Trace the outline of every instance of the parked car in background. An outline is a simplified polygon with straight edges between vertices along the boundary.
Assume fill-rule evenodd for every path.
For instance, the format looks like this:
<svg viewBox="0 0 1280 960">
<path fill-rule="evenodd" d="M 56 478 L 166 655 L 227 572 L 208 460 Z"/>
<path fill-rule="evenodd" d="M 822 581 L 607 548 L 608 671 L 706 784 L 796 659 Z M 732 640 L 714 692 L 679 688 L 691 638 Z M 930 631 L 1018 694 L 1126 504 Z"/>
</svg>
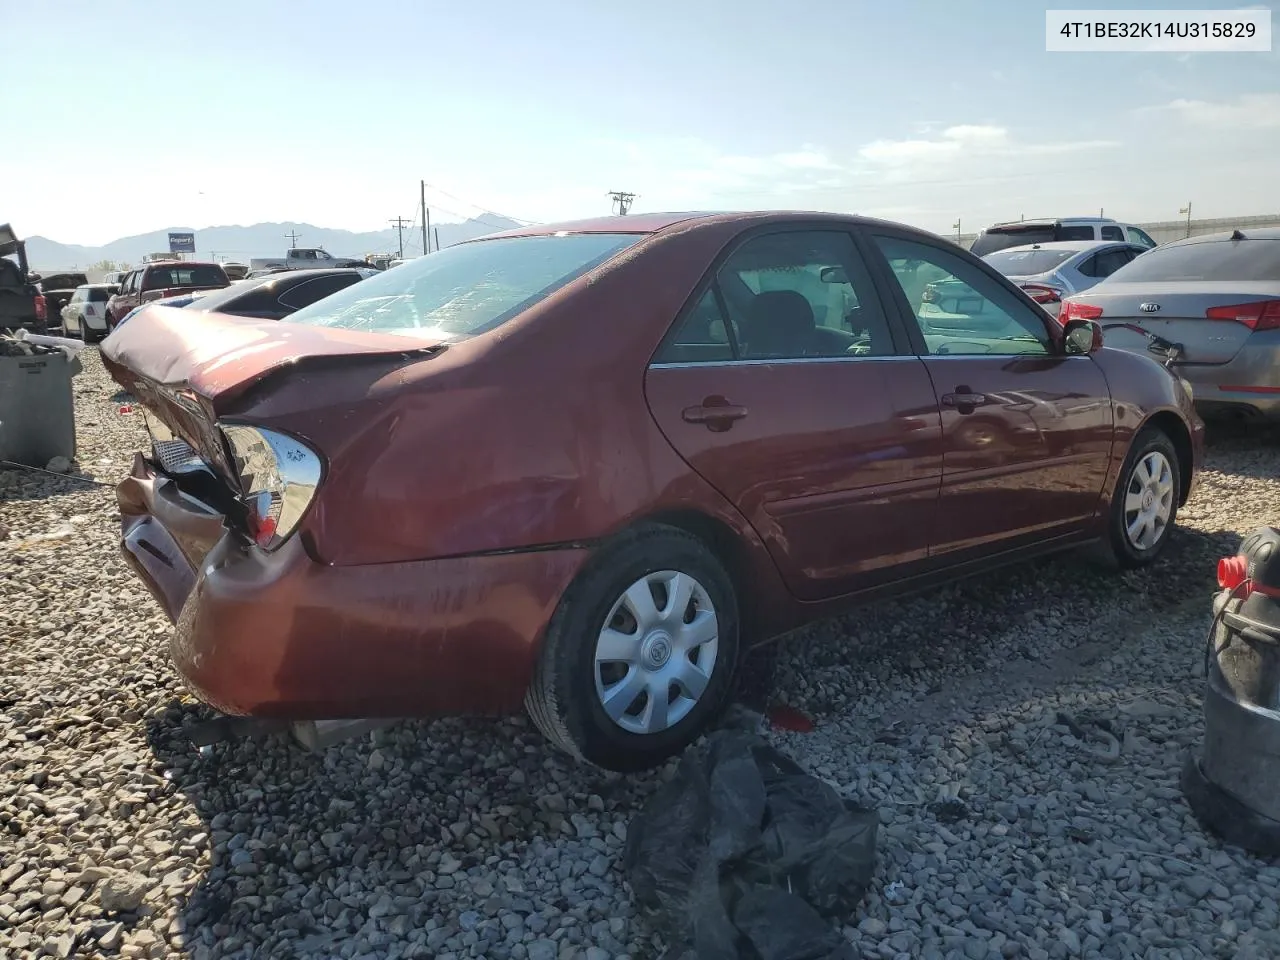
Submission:
<svg viewBox="0 0 1280 960">
<path fill-rule="evenodd" d="M 38 276 L 31 276 L 24 242 L 18 238 L 10 224 L 0 224 L 0 330 L 27 329 L 36 333 L 46 333 L 48 316 L 46 299 L 37 286 Z"/>
<path fill-rule="evenodd" d="M 238 283 L 221 290 L 208 292 L 183 305 L 195 310 L 263 319 L 278 320 L 379 272 L 371 268 L 339 268 L 332 269 L 294 270 Z"/>
<path fill-rule="evenodd" d="M 1280 420 L 1280 228 L 1261 228 L 1195 237 L 1168 243 L 1138 258 L 1086 292 L 1064 300 L 1062 319 L 1092 319 L 1101 325 L 1108 346 L 1149 355 L 1175 348 L 1177 373 L 1191 384 L 1199 410 L 1207 415 Z"/>
<path fill-rule="evenodd" d="M 119 288 L 113 284 L 100 283 L 96 284 L 84 284 L 76 288 L 67 304 L 61 310 L 62 329 L 66 336 L 77 336 L 86 344 L 97 342 L 109 332 L 106 310 L 109 299 Z"/>
<path fill-rule="evenodd" d="M 1097 217 L 1072 217 L 1068 218 L 1043 218 L 996 224 L 981 232 L 969 250 L 979 258 L 1009 247 L 1067 241 L 1103 241 L 1126 242 L 1149 249 L 1158 245 L 1141 227 L 1107 218 Z"/>
<path fill-rule="evenodd" d="M 615 770 L 651 766 L 686 746 L 729 700 L 743 649 L 855 602 L 1102 540 L 1125 567 L 1156 560 L 1194 483 L 1204 430 L 1179 382 L 1151 359 L 1102 348 L 1098 327 L 1085 319 L 1060 326 L 989 265 L 935 235 L 881 221 L 828 214 L 639 214 L 525 228 L 449 247 L 348 287 L 277 322 L 146 307 L 102 344 L 107 370 L 146 407 L 153 443 L 119 487 L 124 554 L 177 625 L 171 656 L 193 691 L 222 712 L 304 720 L 526 709 L 549 739 L 570 753 Z M 922 265 L 967 284 L 987 302 L 944 332 L 931 332 L 913 275 Z"/>
<path fill-rule="evenodd" d="M 129 271 L 112 271 L 104 274 L 100 282 L 119 286 Z"/>
<path fill-rule="evenodd" d="M 147 263 L 129 272 L 121 283 L 120 290 L 108 303 L 108 325 L 113 328 L 122 317 L 134 308 L 146 302 L 197 291 L 223 288 L 231 284 L 221 266 L 216 263 L 185 261 L 158 261 Z"/>
<path fill-rule="evenodd" d="M 1065 241 L 1007 248 L 987 255 L 983 259 L 1009 278 L 1054 317 L 1058 315 L 1063 297 L 1087 290 L 1150 248 L 1127 243 L 1088 241 Z"/>
<path fill-rule="evenodd" d="M 244 279 L 247 275 L 249 271 L 248 265 L 236 262 L 226 261 L 221 264 L 229 279 L 233 281 Z"/>
<path fill-rule="evenodd" d="M 61 322 L 62 310 L 71 299 L 75 290 L 89 282 L 85 273 L 66 273 L 42 274 L 39 284 L 40 290 L 46 301 L 46 312 L 51 325 Z"/>
</svg>

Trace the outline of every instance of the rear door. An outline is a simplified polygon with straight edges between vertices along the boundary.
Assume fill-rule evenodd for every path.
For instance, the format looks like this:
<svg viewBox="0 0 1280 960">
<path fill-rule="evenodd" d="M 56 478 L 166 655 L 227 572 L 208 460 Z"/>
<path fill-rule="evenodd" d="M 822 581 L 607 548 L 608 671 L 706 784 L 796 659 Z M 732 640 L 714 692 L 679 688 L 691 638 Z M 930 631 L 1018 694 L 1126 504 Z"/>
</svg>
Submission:
<svg viewBox="0 0 1280 960">
<path fill-rule="evenodd" d="M 645 379 L 646 396 L 658 426 L 682 457 L 753 524 L 794 595 L 805 600 L 826 599 L 894 579 L 926 564 L 941 471 L 939 416 L 929 377 L 920 359 L 910 354 L 902 329 L 894 330 L 849 232 L 828 226 L 752 232 L 733 245 L 704 281 L 653 360 Z"/>
<path fill-rule="evenodd" d="M 943 480 L 932 543 L 934 555 L 946 562 L 960 562 L 999 550 L 1042 541 L 1082 530 L 1095 516 L 1111 455 L 1112 409 L 1106 379 L 1091 357 L 1060 354 L 1049 331 L 1050 318 L 983 268 L 941 242 L 928 241 L 887 228 L 868 230 L 871 247 L 880 254 L 874 266 L 891 290 L 938 395 L 943 439 Z M 963 284 L 973 291 L 973 299 L 949 311 L 919 295 L 917 277 L 923 272 Z"/>
<path fill-rule="evenodd" d="M 1148 341 L 1142 330 L 1181 345 L 1188 365 L 1221 365 L 1232 360 L 1261 324 L 1239 320 L 1260 312 L 1259 304 L 1280 299 L 1280 239 L 1214 239 L 1159 247 L 1142 254 L 1105 281 L 1072 300 L 1102 312 L 1095 318 L 1104 326 L 1107 345 L 1136 352 L 1146 352 Z"/>
</svg>

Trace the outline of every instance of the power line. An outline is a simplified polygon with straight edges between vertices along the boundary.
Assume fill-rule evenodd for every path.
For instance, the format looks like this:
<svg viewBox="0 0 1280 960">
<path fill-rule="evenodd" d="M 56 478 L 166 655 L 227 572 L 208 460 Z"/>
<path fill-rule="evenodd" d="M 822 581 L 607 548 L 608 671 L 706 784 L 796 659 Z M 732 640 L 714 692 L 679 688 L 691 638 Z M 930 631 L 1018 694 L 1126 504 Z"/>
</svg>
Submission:
<svg viewBox="0 0 1280 960">
<path fill-rule="evenodd" d="M 296 249 L 296 241 L 301 237 L 295 231 L 291 231 L 291 232 L 285 235 L 291 242 L 290 249 Z"/>
<path fill-rule="evenodd" d="M 423 181 L 424 186 L 434 192 L 451 198 L 465 205 L 481 211 L 480 213 L 514 222 L 521 225 L 542 225 L 540 221 L 523 219 L 482 207 L 426 181 Z M 457 216 L 462 216 L 482 222 L 487 222 L 481 217 L 475 217 L 447 209 L 436 204 L 439 209 L 452 213 Z M 506 229 L 506 224 L 495 224 L 489 223 L 488 225 Z"/>
</svg>

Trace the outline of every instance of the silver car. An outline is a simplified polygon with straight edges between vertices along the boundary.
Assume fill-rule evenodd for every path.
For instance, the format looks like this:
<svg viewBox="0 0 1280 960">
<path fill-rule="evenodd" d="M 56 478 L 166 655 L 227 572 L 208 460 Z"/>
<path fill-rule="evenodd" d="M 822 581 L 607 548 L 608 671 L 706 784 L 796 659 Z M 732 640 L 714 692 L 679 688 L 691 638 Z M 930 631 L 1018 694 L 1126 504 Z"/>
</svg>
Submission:
<svg viewBox="0 0 1280 960">
<path fill-rule="evenodd" d="M 1054 317 L 1058 315 L 1062 298 L 1089 289 L 1147 251 L 1147 247 L 1126 242 L 1096 241 L 1090 240 L 1050 242 L 1006 248 L 987 255 L 981 258 L 1014 282 Z"/>
<path fill-rule="evenodd" d="M 1264 228 L 1189 238 L 1154 248 L 1086 292 L 1065 299 L 1060 316 L 1062 322 L 1078 317 L 1096 320 L 1103 328 L 1106 346 L 1172 359 L 1176 372 L 1191 384 L 1201 414 L 1280 420 L 1280 228 Z"/>
</svg>

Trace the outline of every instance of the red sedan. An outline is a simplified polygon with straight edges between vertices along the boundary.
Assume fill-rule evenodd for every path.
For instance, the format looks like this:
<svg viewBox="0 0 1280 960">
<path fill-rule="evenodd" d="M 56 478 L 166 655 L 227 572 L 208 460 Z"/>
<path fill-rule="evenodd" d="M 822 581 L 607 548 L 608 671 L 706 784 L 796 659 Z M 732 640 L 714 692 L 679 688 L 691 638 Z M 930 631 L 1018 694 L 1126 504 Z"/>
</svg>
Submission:
<svg viewBox="0 0 1280 960">
<path fill-rule="evenodd" d="M 176 623 L 172 657 L 192 690 L 226 713 L 299 720 L 527 710 L 551 741 L 581 758 L 619 770 L 653 765 L 691 741 L 729 700 L 743 649 L 867 597 L 979 572 L 1037 554 L 1102 540 L 1124 566 L 1154 561 L 1195 481 L 1204 432 L 1185 384 L 1147 357 L 1106 349 L 1090 320 L 1059 326 L 1010 282 L 968 253 L 929 233 L 866 218 L 797 213 L 631 216 L 523 229 L 451 247 L 352 286 L 276 322 L 148 306 L 104 342 L 103 356 L 114 377 L 143 403 L 154 442 L 119 488 L 125 554 Z M 957 313 L 923 296 L 928 284 L 957 279 L 976 292 Z"/>
</svg>

